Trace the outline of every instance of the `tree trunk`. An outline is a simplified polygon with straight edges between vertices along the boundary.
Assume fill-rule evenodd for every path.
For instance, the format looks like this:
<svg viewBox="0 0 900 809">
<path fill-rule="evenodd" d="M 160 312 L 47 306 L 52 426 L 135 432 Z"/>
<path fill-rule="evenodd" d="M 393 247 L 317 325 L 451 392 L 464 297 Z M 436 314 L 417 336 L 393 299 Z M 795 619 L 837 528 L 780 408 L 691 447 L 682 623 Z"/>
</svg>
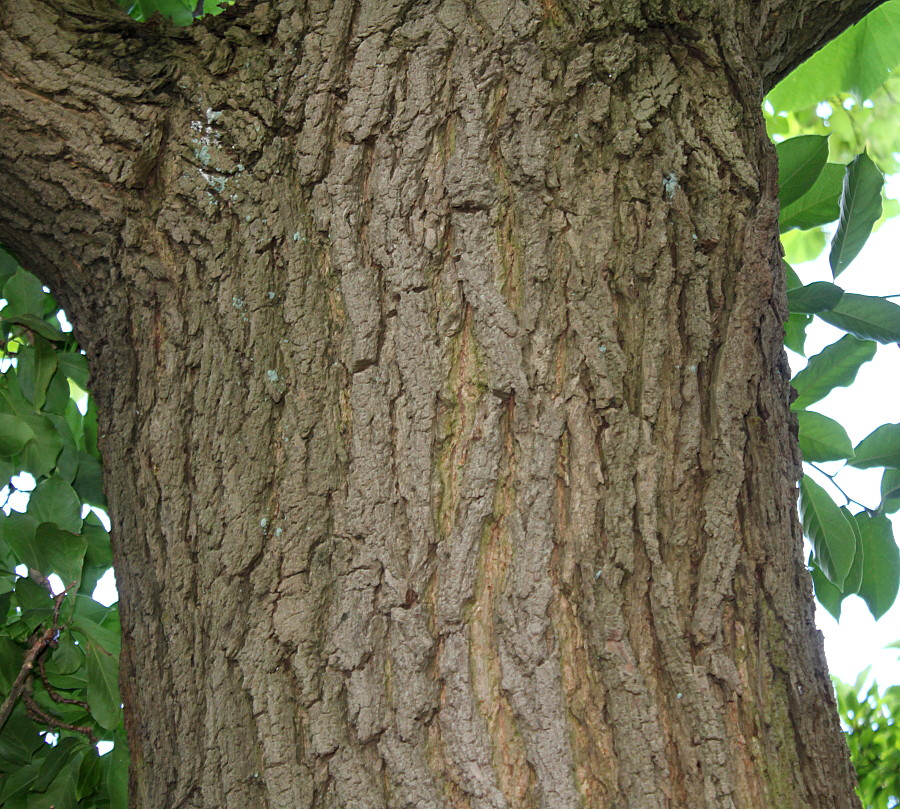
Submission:
<svg viewBox="0 0 900 809">
<path fill-rule="evenodd" d="M 782 340 L 786 305 L 777 231 L 776 164 L 759 112 L 765 84 L 840 27 L 830 19 L 805 37 L 762 59 L 756 3 L 696 2 L 689 8 L 543 2 L 324 2 L 263 4 L 184 30 L 123 22 L 101 2 L 24 2 L 1 12 L 2 193 L 0 236 L 54 287 L 90 355 L 99 408 L 124 632 L 122 683 L 132 754 L 132 805 L 141 809 L 245 807 L 339 809 L 812 808 L 857 807 L 818 633 L 795 510 L 799 461 Z M 845 4 L 846 24 L 870 3 Z"/>
</svg>

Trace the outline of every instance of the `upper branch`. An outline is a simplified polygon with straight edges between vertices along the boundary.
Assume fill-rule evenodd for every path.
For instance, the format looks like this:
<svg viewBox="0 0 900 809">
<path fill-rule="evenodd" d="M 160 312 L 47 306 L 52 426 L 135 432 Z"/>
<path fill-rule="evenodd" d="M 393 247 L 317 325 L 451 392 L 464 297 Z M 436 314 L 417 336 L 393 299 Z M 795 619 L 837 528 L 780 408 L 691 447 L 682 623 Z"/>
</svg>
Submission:
<svg viewBox="0 0 900 809">
<path fill-rule="evenodd" d="M 129 200 L 148 178 L 163 137 L 166 95 L 175 74 L 169 40 L 156 26 L 135 23 L 109 0 L 18 0 L 0 5 L 0 239 L 34 270 L 57 288 L 63 279 L 78 285 L 88 285 L 114 253 Z"/>
<path fill-rule="evenodd" d="M 750 4 L 762 18 L 757 44 L 765 91 L 770 89 L 787 74 L 819 49 L 881 4 L 884 0 L 770 0 L 766 3 L 751 0 Z"/>
</svg>

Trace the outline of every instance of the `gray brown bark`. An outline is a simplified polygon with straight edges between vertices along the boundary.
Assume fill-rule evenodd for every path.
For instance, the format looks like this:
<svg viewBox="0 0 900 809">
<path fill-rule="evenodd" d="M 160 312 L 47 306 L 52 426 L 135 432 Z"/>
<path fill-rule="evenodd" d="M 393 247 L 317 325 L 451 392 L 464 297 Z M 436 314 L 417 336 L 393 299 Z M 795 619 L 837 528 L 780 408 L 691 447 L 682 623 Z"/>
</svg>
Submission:
<svg viewBox="0 0 900 809">
<path fill-rule="evenodd" d="M 183 32 L 113 20 L 98 10 L 56 17 L 52 4 L 4 8 L 0 52 L 3 162 L 0 236 L 46 277 L 70 311 L 94 364 L 124 626 L 123 688 L 133 755 L 132 792 L 136 807 L 468 807 L 472 809 L 600 807 L 855 807 L 813 609 L 794 507 L 799 461 L 788 412 L 789 385 L 781 346 L 784 299 L 777 232 L 776 167 L 758 111 L 767 72 L 748 32 L 757 11 L 730 4 L 695 4 L 687 37 L 678 10 L 502 2 L 398 4 L 337 0 L 280 11 L 269 4 Z"/>
</svg>

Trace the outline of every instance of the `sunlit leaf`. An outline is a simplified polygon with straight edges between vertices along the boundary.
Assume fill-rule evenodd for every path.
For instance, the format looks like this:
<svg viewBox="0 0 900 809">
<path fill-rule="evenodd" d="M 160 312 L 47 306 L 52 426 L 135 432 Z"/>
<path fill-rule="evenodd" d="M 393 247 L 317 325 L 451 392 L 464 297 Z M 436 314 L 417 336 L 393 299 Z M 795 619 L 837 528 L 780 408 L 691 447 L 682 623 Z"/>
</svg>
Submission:
<svg viewBox="0 0 900 809">
<path fill-rule="evenodd" d="M 779 200 L 782 205 L 787 205 L 799 198 L 811 188 L 827 162 L 828 154 L 828 144 L 827 137 L 811 135 L 788 139 L 776 145 L 779 169 L 778 183 L 779 187 Z"/>
<path fill-rule="evenodd" d="M 836 421 L 819 413 L 808 411 L 801 411 L 797 414 L 799 426 L 799 442 L 803 460 L 809 462 L 822 462 L 850 458 L 853 454 L 853 447 L 845 429 Z"/>
<path fill-rule="evenodd" d="M 891 70 L 900 64 L 900 54 L 896 45 L 900 40 L 900 3 L 888 2 L 873 11 L 861 21 L 843 33 L 797 68 L 771 91 L 768 98 L 776 110 L 798 110 L 813 106 L 821 100 L 842 92 L 852 92 L 865 99 L 886 80 Z"/>
<path fill-rule="evenodd" d="M 840 200 L 842 192 L 845 166 L 829 163 L 824 167 L 812 188 L 800 198 L 789 205 L 782 207 L 779 219 L 779 225 L 782 233 L 795 229 L 803 230 L 823 225 L 834 221 L 840 217 Z"/>
</svg>

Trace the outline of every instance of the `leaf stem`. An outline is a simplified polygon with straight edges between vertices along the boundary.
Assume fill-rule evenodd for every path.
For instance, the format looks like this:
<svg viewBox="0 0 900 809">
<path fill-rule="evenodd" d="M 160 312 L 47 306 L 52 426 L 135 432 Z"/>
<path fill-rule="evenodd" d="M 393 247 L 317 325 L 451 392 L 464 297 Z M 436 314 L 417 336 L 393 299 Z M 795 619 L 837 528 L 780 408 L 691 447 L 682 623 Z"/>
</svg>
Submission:
<svg viewBox="0 0 900 809">
<path fill-rule="evenodd" d="M 872 509 L 855 499 L 849 496 L 846 492 L 836 481 L 836 474 L 830 474 L 814 463 L 808 462 L 808 465 L 827 478 L 846 500 L 848 505 L 852 503 L 859 506 L 868 513 L 873 513 L 875 509 Z"/>
</svg>

